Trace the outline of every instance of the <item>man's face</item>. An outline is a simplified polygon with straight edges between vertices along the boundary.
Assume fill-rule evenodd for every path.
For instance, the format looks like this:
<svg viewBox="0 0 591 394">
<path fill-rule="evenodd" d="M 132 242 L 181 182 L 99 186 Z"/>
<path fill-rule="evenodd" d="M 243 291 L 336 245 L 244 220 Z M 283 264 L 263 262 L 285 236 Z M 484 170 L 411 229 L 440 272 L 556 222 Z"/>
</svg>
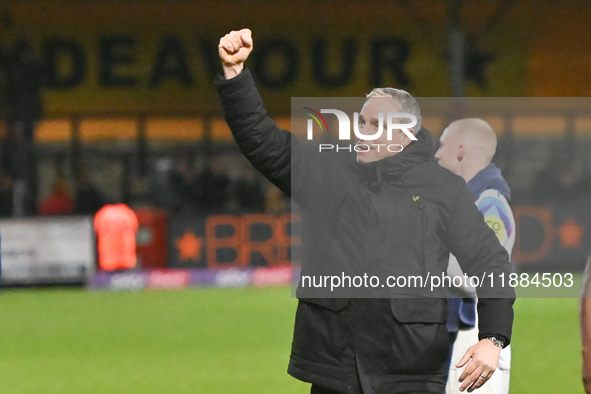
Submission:
<svg viewBox="0 0 591 394">
<path fill-rule="evenodd" d="M 392 130 L 392 140 L 387 140 L 387 114 L 390 112 L 400 112 L 393 98 L 387 97 L 372 97 L 365 102 L 359 115 L 359 132 L 363 135 L 373 135 L 379 130 L 379 114 L 383 113 L 383 131 L 379 138 L 372 140 L 359 139 L 356 145 L 362 145 L 358 148 L 357 157 L 358 163 L 368 163 L 373 162 L 395 155 L 401 149 L 399 145 L 406 146 L 410 143 L 410 139 L 400 130 Z M 405 123 L 406 119 L 401 121 L 394 118 L 393 122 Z"/>
<path fill-rule="evenodd" d="M 438 160 L 438 164 L 458 175 L 460 171 L 460 163 L 461 157 L 460 146 L 456 130 L 456 126 L 452 124 L 446 128 L 440 138 L 440 147 L 434 156 Z"/>
</svg>

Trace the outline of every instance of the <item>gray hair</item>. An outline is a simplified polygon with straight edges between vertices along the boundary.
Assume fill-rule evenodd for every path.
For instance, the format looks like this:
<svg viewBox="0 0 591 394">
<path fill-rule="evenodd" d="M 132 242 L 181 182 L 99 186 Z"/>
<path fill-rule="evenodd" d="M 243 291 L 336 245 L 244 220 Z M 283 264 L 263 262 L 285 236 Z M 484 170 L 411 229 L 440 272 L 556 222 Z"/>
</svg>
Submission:
<svg viewBox="0 0 591 394">
<path fill-rule="evenodd" d="M 376 88 L 366 95 L 367 98 L 376 97 L 390 97 L 395 98 L 400 111 L 412 114 L 417 118 L 417 124 L 413 128 L 415 136 L 420 131 L 421 127 L 421 113 L 419 105 L 415 98 L 411 94 L 404 90 L 400 89 L 385 87 L 387 88 Z"/>
</svg>

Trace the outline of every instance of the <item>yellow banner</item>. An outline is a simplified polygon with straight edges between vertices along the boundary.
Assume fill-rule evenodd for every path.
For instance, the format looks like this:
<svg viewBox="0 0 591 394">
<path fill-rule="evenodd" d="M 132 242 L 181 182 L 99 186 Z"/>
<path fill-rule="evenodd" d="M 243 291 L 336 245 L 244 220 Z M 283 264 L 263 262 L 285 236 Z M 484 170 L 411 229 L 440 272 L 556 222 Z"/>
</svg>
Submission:
<svg viewBox="0 0 591 394">
<path fill-rule="evenodd" d="M 421 11 L 419 16 L 397 2 L 381 0 L 369 3 L 355 0 L 299 1 L 222 1 L 218 2 L 166 1 L 104 1 L 88 2 L 32 1 L 4 3 L 0 8 L 4 16 L 0 49 L 7 51 L 16 40 L 24 38 L 30 42 L 43 67 L 47 82 L 44 94 L 44 115 L 125 113 L 208 115 L 219 113 L 219 106 L 212 80 L 218 68 L 217 45 L 220 37 L 231 30 L 248 27 L 253 30 L 254 50 L 247 64 L 253 74 L 270 111 L 276 114 L 289 114 L 291 97 L 322 96 L 362 96 L 376 86 L 392 86 L 406 89 L 416 96 L 448 96 L 451 92 L 447 58 L 449 53 L 446 9 L 444 3 L 414 2 Z M 468 45 L 466 94 L 472 96 L 526 96 L 529 92 L 529 48 L 526 24 L 517 24 L 508 20 L 483 40 Z M 481 12 L 473 6 L 467 16 Z"/>
</svg>

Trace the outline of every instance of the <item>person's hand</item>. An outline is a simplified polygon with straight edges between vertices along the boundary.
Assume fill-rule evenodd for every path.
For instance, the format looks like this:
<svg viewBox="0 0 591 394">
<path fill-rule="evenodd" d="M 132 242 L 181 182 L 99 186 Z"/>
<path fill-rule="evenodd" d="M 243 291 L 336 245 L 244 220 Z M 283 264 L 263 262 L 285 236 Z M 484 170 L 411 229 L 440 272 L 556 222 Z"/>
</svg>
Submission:
<svg viewBox="0 0 591 394">
<path fill-rule="evenodd" d="M 467 365 L 459 378 L 459 382 L 463 382 L 459 389 L 463 392 L 467 387 L 469 393 L 485 384 L 490 378 L 496 370 L 502 348 L 497 347 L 490 339 L 482 339 L 476 344 L 468 349 L 465 354 L 456 366 L 457 369 Z"/>
<path fill-rule="evenodd" d="M 583 382 L 585 391 L 587 394 L 591 394 L 591 374 L 584 366 L 583 375 Z"/>
<path fill-rule="evenodd" d="M 222 63 L 224 75 L 226 79 L 230 79 L 238 75 L 244 69 L 244 62 L 248 57 L 253 48 L 252 32 L 248 29 L 243 29 L 239 31 L 233 31 L 221 38 L 218 46 L 220 59 Z"/>
<path fill-rule="evenodd" d="M 582 366 L 582 375 L 585 392 L 591 394 L 591 257 L 590 255 L 583 276 L 583 292 L 581 300 L 579 312 L 580 316 L 580 323 L 582 342 L 582 357 L 583 361 Z"/>
<path fill-rule="evenodd" d="M 583 344 L 583 349 L 582 353 L 583 357 L 582 370 L 582 378 L 584 386 L 585 391 L 587 394 L 591 394 L 591 352 L 589 349 L 589 345 L 584 339 Z M 587 301 L 587 299 L 583 299 L 583 301 Z"/>
</svg>

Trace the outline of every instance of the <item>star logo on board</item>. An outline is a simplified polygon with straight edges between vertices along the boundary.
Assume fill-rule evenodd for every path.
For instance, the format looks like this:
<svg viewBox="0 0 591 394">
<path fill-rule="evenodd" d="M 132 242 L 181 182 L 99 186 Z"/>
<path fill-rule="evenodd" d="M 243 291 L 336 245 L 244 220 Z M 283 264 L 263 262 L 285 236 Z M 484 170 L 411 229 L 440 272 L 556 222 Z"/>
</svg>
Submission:
<svg viewBox="0 0 591 394">
<path fill-rule="evenodd" d="M 488 87 L 488 83 L 486 74 L 489 67 L 496 59 L 497 55 L 495 53 L 481 49 L 478 44 L 474 39 L 468 38 L 465 44 L 463 60 L 463 74 L 466 81 L 475 83 L 481 90 L 486 90 Z M 449 63 L 451 60 L 451 56 L 449 50 L 446 50 L 445 55 Z"/>
<path fill-rule="evenodd" d="M 199 260 L 201 257 L 202 242 L 200 238 L 190 231 L 186 231 L 182 237 L 177 239 L 175 243 L 179 253 L 179 258 L 181 261 L 188 260 Z"/>
<path fill-rule="evenodd" d="M 474 82 L 479 88 L 485 90 L 487 86 L 486 72 L 490 64 L 495 60 L 496 56 L 494 53 L 485 51 L 478 47 L 476 43 L 468 41 L 466 51 L 464 62 L 464 71 L 466 80 Z"/>
<path fill-rule="evenodd" d="M 577 224 L 575 220 L 569 217 L 558 229 L 558 234 L 562 248 L 564 249 L 569 248 L 581 248 L 581 239 L 584 232 L 584 228 Z"/>
</svg>

